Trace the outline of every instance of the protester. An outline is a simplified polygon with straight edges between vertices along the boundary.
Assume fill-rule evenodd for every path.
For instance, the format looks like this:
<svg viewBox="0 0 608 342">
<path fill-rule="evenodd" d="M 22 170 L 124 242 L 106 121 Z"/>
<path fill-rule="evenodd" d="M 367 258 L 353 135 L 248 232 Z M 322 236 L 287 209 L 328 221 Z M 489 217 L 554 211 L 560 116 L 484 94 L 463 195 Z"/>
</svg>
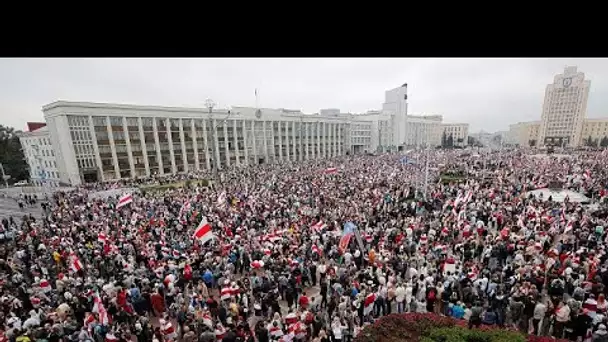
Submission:
<svg viewBox="0 0 608 342">
<path fill-rule="evenodd" d="M 0 325 L 6 338 L 19 340 L 110 341 L 350 341 L 364 325 L 393 312 L 432 312 L 467 320 L 471 328 L 483 325 L 513 326 L 525 333 L 606 340 L 606 283 L 608 279 L 606 219 L 606 199 L 608 183 L 607 155 L 601 151 L 540 158 L 519 149 L 498 154 L 450 151 L 410 152 L 405 155 L 351 156 L 336 159 L 231 168 L 218 174 L 196 173 L 82 186 L 70 192 L 54 194 L 41 217 L 25 217 L 20 226 L 11 218 L 2 220 L 2 232 L 11 232 L 15 238 L 2 240 L 0 251 L 2 274 Z M 598 202 L 592 207 L 572 200 L 525 196 L 526 192 L 556 183 Z M 181 181 L 185 187 L 140 192 L 127 190 L 143 184 L 166 184 Z M 197 184 L 203 178 L 212 180 L 209 187 Z M 98 197 L 100 191 L 111 192 L 111 197 Z M 23 202 L 33 206 L 35 196 Z"/>
</svg>

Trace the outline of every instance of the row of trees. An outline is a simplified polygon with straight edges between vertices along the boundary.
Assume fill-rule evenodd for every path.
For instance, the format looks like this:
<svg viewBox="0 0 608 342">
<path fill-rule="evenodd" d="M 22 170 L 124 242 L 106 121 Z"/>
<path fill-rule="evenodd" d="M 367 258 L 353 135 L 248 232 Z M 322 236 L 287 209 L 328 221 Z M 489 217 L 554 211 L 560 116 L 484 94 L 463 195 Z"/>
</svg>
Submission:
<svg viewBox="0 0 608 342">
<path fill-rule="evenodd" d="M 0 125 L 0 162 L 3 166 L 5 174 L 9 176 L 8 183 L 10 184 L 22 180 L 29 180 L 29 174 L 27 162 L 26 163 L 19 139 L 17 135 L 18 131 L 11 127 Z M 4 180 L 0 179 L 0 184 L 4 184 Z"/>
<path fill-rule="evenodd" d="M 586 139 L 584 139 L 584 145 L 588 147 L 608 147 L 608 137 L 606 136 L 605 136 L 601 139 L 594 139 L 590 136 Z"/>
<path fill-rule="evenodd" d="M 599 139 L 593 139 L 590 135 L 589 137 L 583 140 L 583 142 L 584 146 L 591 147 L 608 147 L 608 136 L 604 136 L 603 138 Z M 534 139 L 528 141 L 530 147 L 534 147 L 537 145 L 537 141 Z"/>
<path fill-rule="evenodd" d="M 456 139 L 457 146 L 461 146 L 463 142 L 463 138 L 454 139 L 453 135 L 451 134 L 448 135 L 444 132 L 442 136 L 441 147 L 444 148 L 451 148 L 455 146 L 454 142 L 455 142 Z"/>
</svg>

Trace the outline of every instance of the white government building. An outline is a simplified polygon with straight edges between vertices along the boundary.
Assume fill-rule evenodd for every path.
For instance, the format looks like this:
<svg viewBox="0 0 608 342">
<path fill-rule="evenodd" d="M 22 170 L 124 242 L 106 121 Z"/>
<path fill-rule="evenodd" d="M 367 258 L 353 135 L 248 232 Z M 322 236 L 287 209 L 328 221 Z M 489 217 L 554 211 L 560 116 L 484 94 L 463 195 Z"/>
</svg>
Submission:
<svg viewBox="0 0 608 342">
<path fill-rule="evenodd" d="M 566 66 L 563 73 L 555 75 L 552 83 L 546 86 L 544 102 L 540 121 L 519 122 L 509 126 L 509 142 L 520 146 L 531 147 L 542 147 L 547 145 L 576 147 L 585 145 L 587 140 L 591 140 L 596 143 L 608 135 L 608 118 L 587 118 L 587 106 L 591 82 L 585 78 L 585 74 L 577 70 L 576 66 Z"/>
<path fill-rule="evenodd" d="M 32 132 L 23 133 L 21 141 L 25 151 L 40 149 L 35 146 L 49 141 L 54 152 L 53 181 L 77 185 L 86 182 L 102 181 L 204 170 L 221 169 L 227 167 L 326 158 L 377 151 L 398 150 L 414 145 L 408 141 L 407 84 L 386 92 L 382 110 L 361 114 L 341 113 L 339 109 L 325 109 L 316 114 L 306 114 L 297 110 L 244 107 L 233 107 L 229 110 L 214 108 L 213 103 L 206 103 L 207 108 L 185 108 L 63 101 L 54 102 L 42 107 L 47 126 Z M 43 181 L 36 172 L 31 171 L 33 180 Z M 36 159 L 27 157 L 32 171 Z M 425 142 L 435 140 L 435 134 L 432 139 L 424 138 Z"/>
</svg>

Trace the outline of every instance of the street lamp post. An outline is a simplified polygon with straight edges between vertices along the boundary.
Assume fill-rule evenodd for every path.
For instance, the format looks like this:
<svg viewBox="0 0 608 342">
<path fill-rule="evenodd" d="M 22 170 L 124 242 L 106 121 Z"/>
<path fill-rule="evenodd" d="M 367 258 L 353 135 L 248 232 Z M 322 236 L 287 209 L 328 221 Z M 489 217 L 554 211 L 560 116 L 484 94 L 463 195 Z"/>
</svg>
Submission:
<svg viewBox="0 0 608 342">
<path fill-rule="evenodd" d="M 213 126 L 211 131 L 212 135 L 212 143 L 213 159 L 214 163 L 213 168 L 214 177 L 217 181 L 218 177 L 220 159 L 219 146 L 216 146 L 216 142 L 217 138 L 216 133 L 217 128 L 221 126 L 218 124 Z M 216 105 L 214 101 L 208 98 L 205 102 L 205 106 L 206 106 L 211 117 L 212 117 L 213 113 L 213 109 Z M 226 123 L 232 112 L 229 110 L 226 116 L 220 120 L 222 127 Z M 226 141 L 223 143 L 227 143 Z"/>
<path fill-rule="evenodd" d="M 4 182 L 6 188 L 8 188 L 8 184 L 7 180 L 10 179 L 10 176 L 6 175 L 2 164 L 0 162 L 0 169 L 2 176 L 2 178 Z"/>
</svg>

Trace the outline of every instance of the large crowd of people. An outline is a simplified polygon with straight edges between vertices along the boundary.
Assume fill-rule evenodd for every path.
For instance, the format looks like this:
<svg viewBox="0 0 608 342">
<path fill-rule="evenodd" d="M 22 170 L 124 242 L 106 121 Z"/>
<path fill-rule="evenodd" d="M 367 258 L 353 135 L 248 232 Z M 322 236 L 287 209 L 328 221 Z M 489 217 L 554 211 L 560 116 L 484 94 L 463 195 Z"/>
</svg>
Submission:
<svg viewBox="0 0 608 342">
<path fill-rule="evenodd" d="M 215 173 L 178 175 L 144 180 L 145 184 L 182 180 L 183 187 L 125 193 L 130 182 L 87 185 L 68 192 L 58 192 L 44 202 L 42 217 L 3 218 L 0 228 L 0 341 L 205 341 L 284 341 L 351 341 L 366 326 L 383 315 L 399 312 L 432 312 L 468 321 L 471 329 L 485 324 L 518 329 L 525 333 L 577 340 L 608 341 L 607 322 L 608 262 L 606 226 L 608 187 L 608 155 L 604 152 L 577 152 L 567 155 L 538 156 L 523 150 L 484 152 L 460 150 L 437 150 L 237 167 Z M 526 195 L 530 190 L 557 186 L 586 196 L 591 203 L 577 199 Z M 114 188 L 117 195 L 102 199 L 94 192 Z M 206 187 L 198 179 L 211 179 Z"/>
</svg>

